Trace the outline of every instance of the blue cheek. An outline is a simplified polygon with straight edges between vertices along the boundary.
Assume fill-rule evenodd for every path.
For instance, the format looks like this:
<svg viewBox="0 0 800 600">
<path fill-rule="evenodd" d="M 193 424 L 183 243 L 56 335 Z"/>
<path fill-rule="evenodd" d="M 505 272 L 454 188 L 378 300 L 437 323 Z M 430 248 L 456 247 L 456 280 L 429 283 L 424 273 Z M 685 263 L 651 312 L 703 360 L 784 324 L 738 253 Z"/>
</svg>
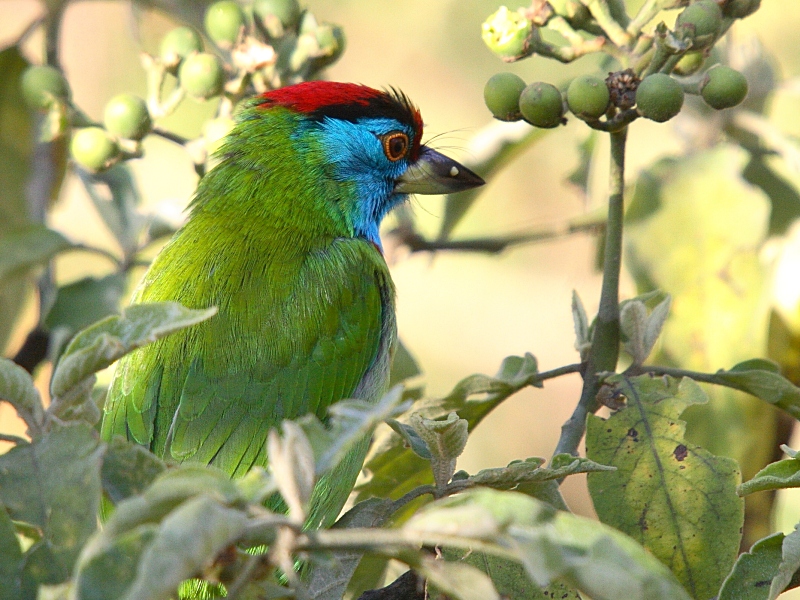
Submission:
<svg viewBox="0 0 800 600">
<path fill-rule="evenodd" d="M 376 135 L 393 130 L 406 130 L 404 126 L 391 119 L 373 119 L 355 123 L 330 119 L 326 119 L 318 131 L 329 162 L 333 165 L 336 178 L 343 182 L 349 182 L 354 185 L 356 196 L 351 217 L 356 235 L 364 237 L 380 247 L 379 226 L 383 218 L 392 208 L 406 199 L 407 195 L 394 193 L 394 182 L 409 166 L 405 159 L 394 162 L 388 160 L 384 154 L 381 143 Z"/>
</svg>

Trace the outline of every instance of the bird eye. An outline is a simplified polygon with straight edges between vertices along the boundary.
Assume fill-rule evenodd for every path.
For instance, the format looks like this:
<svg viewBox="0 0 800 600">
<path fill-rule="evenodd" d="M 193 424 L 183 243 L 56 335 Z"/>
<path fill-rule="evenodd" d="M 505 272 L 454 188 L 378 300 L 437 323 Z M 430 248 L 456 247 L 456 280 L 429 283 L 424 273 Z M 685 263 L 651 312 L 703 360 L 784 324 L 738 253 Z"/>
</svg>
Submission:
<svg viewBox="0 0 800 600">
<path fill-rule="evenodd" d="M 381 137 L 384 153 L 389 160 L 393 162 L 397 161 L 405 156 L 409 147 L 409 138 L 404 132 L 391 132 Z"/>
</svg>

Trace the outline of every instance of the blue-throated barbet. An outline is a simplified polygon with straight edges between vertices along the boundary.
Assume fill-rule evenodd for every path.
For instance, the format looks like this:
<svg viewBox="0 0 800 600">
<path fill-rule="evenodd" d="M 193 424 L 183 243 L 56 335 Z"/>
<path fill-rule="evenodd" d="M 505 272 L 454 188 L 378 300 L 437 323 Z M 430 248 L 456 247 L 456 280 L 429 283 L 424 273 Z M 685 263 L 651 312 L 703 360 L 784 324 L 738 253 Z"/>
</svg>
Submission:
<svg viewBox="0 0 800 600">
<path fill-rule="evenodd" d="M 314 81 L 270 91 L 249 101 L 221 149 L 218 164 L 199 183 L 188 220 L 155 259 L 135 293 L 133 303 L 175 301 L 192 308 L 219 307 L 214 317 L 127 355 L 118 364 L 106 403 L 102 432 L 105 440 L 120 434 L 169 460 L 209 463 L 236 477 L 265 462 L 268 430 L 310 412 L 324 419 L 329 405 L 345 398 L 376 400 L 386 391 L 396 334 L 393 284 L 382 251 L 378 228 L 384 216 L 411 194 L 443 194 L 480 186 L 482 179 L 455 161 L 423 145 L 421 114 L 402 93 L 380 91 L 357 84 Z M 314 489 L 307 527 L 325 527 L 335 520 L 353 486 L 365 456 L 368 440 L 364 440 L 334 471 L 323 477 Z"/>
</svg>

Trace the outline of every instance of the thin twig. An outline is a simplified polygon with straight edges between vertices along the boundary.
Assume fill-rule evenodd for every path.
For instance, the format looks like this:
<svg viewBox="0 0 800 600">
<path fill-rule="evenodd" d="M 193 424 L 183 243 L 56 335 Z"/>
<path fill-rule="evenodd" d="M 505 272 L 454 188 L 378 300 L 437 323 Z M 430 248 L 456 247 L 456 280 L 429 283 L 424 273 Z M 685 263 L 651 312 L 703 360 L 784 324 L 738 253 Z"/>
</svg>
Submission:
<svg viewBox="0 0 800 600">
<path fill-rule="evenodd" d="M 189 141 L 187 138 L 171 132 L 156 127 L 152 128 L 150 133 L 157 136 L 161 137 L 167 140 L 183 146 L 187 144 Z"/>
<path fill-rule="evenodd" d="M 16 445 L 25 445 L 30 444 L 30 441 L 24 438 L 10 434 L 0 433 L 0 442 L 8 442 L 12 443 Z"/>
<path fill-rule="evenodd" d="M 699 382 L 708 383 L 730 387 L 734 389 L 741 389 L 733 385 L 727 383 L 723 380 L 719 379 L 715 374 L 699 372 L 679 368 L 667 367 L 655 365 L 649 365 L 645 366 L 640 366 L 632 370 L 632 374 L 643 373 L 648 373 L 656 375 L 666 375 L 677 378 L 687 377 Z"/>
<path fill-rule="evenodd" d="M 563 237 L 576 233 L 588 231 L 595 231 L 603 227 L 606 222 L 590 221 L 584 221 L 517 234 L 500 237 L 487 237 L 456 240 L 445 239 L 429 240 L 425 238 L 415 230 L 407 227 L 399 227 L 389 232 L 405 245 L 413 252 L 462 251 L 495 254 L 499 253 L 510 247 L 523 244 L 540 242 Z"/>
<path fill-rule="evenodd" d="M 110 251 L 97 247 L 87 245 L 85 244 L 79 243 L 72 246 L 72 249 L 88 252 L 102 256 L 113 262 L 116 267 L 121 269 L 124 263 L 115 255 Z"/>
<path fill-rule="evenodd" d="M 19 46 L 23 44 L 27 39 L 30 36 L 41 26 L 45 23 L 46 19 L 46 15 L 41 15 L 37 17 L 26 26 L 16 39 L 13 45 Z"/>
<path fill-rule="evenodd" d="M 47 64 L 60 69 L 59 48 L 60 33 L 63 16 L 67 4 L 66 0 L 63 0 L 54 4 L 49 4 L 50 12 L 45 18 L 45 44 L 46 62 Z"/>
</svg>

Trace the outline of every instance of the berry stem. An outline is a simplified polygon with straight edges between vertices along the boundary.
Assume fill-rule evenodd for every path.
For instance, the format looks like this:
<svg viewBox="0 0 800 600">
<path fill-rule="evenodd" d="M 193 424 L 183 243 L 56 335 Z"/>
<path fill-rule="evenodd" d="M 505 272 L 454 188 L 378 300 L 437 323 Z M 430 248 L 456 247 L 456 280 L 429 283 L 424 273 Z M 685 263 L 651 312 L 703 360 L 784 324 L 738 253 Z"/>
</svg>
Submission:
<svg viewBox="0 0 800 600">
<path fill-rule="evenodd" d="M 611 41 L 620 48 L 627 46 L 631 39 L 631 37 L 620 24 L 616 21 L 612 15 L 608 0 L 581 0 L 584 5 L 588 8 L 594 18 L 601 27 Z"/>
<path fill-rule="evenodd" d="M 615 371 L 618 358 L 620 329 L 619 320 L 619 284 L 621 267 L 624 206 L 623 200 L 624 184 L 624 168 L 627 127 L 610 133 L 611 153 L 609 184 L 609 208 L 606 232 L 603 273 L 600 303 L 584 374 L 583 388 L 579 402 L 570 418 L 563 424 L 561 435 L 554 454 L 567 453 L 575 455 L 585 430 L 585 425 L 588 414 L 596 412 L 599 407 L 596 397 L 601 381 L 598 373 Z"/>
</svg>

